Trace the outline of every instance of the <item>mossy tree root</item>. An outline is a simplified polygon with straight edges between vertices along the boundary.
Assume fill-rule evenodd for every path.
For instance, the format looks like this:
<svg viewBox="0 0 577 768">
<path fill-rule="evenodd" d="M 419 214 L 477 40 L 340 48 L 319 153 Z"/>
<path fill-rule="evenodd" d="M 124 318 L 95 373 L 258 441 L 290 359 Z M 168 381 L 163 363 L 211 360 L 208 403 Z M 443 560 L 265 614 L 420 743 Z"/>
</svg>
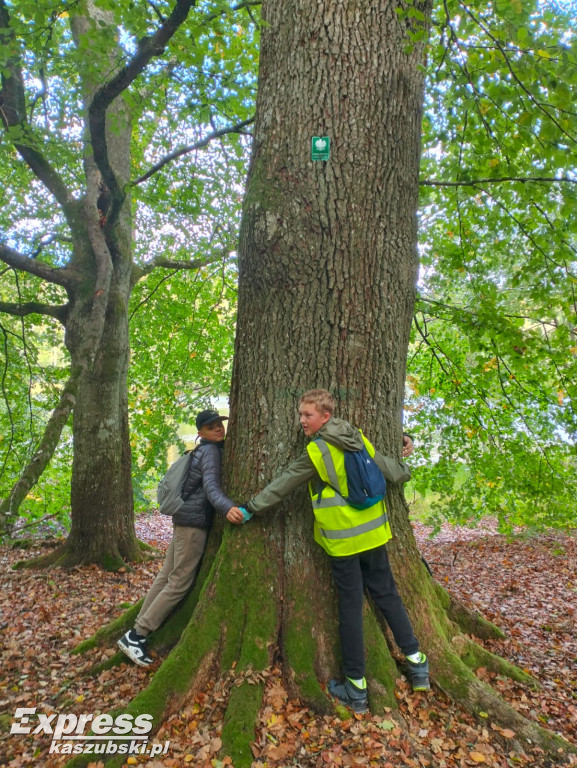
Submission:
<svg viewBox="0 0 577 768">
<path fill-rule="evenodd" d="M 70 568 L 88 563 L 93 563 L 110 572 L 117 572 L 122 568 L 126 568 L 127 562 L 140 562 L 145 559 L 150 548 L 135 539 L 135 545 L 123 551 L 117 545 L 111 545 L 109 549 L 97 556 L 86 557 L 79 551 L 69 548 L 66 542 L 48 554 L 18 562 L 12 567 L 17 570 L 31 569 Z"/>
<path fill-rule="evenodd" d="M 410 587 L 403 591 L 403 599 L 409 611 L 418 637 L 429 658 L 432 681 L 459 705 L 478 718 L 480 712 L 493 719 L 501 726 L 514 730 L 519 739 L 527 741 L 549 754 L 558 755 L 559 750 L 569 753 L 577 752 L 577 748 L 562 738 L 526 719 L 521 715 L 487 684 L 475 676 L 474 670 L 484 667 L 534 688 L 537 683 L 532 677 L 514 665 L 484 649 L 460 631 L 461 626 L 472 629 L 469 617 L 473 617 L 478 634 L 491 638 L 505 636 L 498 628 L 461 606 L 462 610 L 455 612 L 458 601 L 453 601 L 446 591 L 431 578 L 412 578 L 408 566 L 404 571 L 404 578 L 397 579 L 397 583 Z M 418 562 L 416 557 L 408 557 L 408 563 Z"/>
<path fill-rule="evenodd" d="M 206 685 L 210 679 L 227 677 L 233 667 L 235 680 L 241 684 L 232 687 L 223 729 L 223 754 L 230 755 L 236 768 L 249 767 L 253 761 L 249 743 L 254 737 L 255 721 L 260 708 L 264 689 L 264 676 L 258 676 L 270 668 L 278 639 L 280 619 L 279 572 L 271 571 L 270 564 L 275 544 L 269 542 L 266 553 L 263 538 L 255 527 L 244 532 L 231 528 L 225 530 L 222 545 L 212 563 L 208 562 L 208 570 L 197 598 L 193 593 L 156 635 L 155 646 L 168 641 L 184 628 L 179 641 L 146 686 L 123 711 L 134 716 L 145 713 L 152 715 L 155 730 L 187 698 L 194 695 Z M 77 756 L 67 764 L 71 768 L 88 764 L 83 756 Z M 113 757 L 106 762 L 112 767 L 123 764 L 121 759 Z M 124 626 L 127 613 L 119 621 Z M 85 647 L 94 645 L 92 637 Z M 111 637 L 110 626 L 104 630 Z"/>
<path fill-rule="evenodd" d="M 89 638 L 78 644 L 71 652 L 74 654 L 83 654 L 92 649 L 110 644 L 111 641 L 117 639 L 129 629 L 133 626 L 143 601 L 143 598 L 131 606 L 120 616 L 108 624 L 100 628 Z"/>
<path fill-rule="evenodd" d="M 433 680 L 445 693 L 475 716 L 488 717 L 493 719 L 502 727 L 509 728 L 514 731 L 519 741 L 524 741 L 540 748 L 546 753 L 560 755 L 570 753 L 577 753 L 577 748 L 559 736 L 526 719 L 520 714 L 488 685 L 474 675 L 469 666 L 474 659 L 488 661 L 488 656 L 475 655 L 472 650 L 466 664 L 461 657 L 448 648 L 444 652 L 437 650 L 431 655 Z M 512 671 L 514 665 L 509 665 L 506 674 Z M 525 676 L 534 683 L 530 676 Z"/>
<path fill-rule="evenodd" d="M 473 635 L 483 640 L 494 639 L 503 639 L 506 635 L 499 627 L 488 620 L 476 611 L 467 607 L 463 603 L 453 596 L 437 582 L 434 582 L 436 593 L 441 604 L 446 611 L 448 616 L 463 632 Z"/>
<path fill-rule="evenodd" d="M 499 656 L 487 650 L 469 638 L 463 635 L 456 635 L 452 640 L 452 644 L 461 659 L 470 669 L 475 670 L 480 667 L 484 667 L 497 674 L 505 676 L 517 682 L 536 688 L 540 687 L 538 681 L 529 674 L 523 670 Z"/>
<path fill-rule="evenodd" d="M 336 614 L 336 598 L 328 570 L 327 559 L 306 539 L 298 535 L 299 526 L 288 520 L 282 531 L 265 521 L 240 528 L 226 527 L 221 539 L 212 533 L 196 588 L 153 638 L 154 647 L 175 646 L 144 689 L 125 710 L 128 715 L 152 714 L 155 729 L 188 698 L 197 694 L 211 679 L 225 681 L 230 689 L 222 734 L 222 756 L 230 755 L 236 768 L 249 768 L 253 759 L 249 743 L 254 739 L 255 723 L 261 704 L 266 676 L 278 648 L 289 693 L 300 698 L 317 712 L 326 713 L 334 707 L 322 684 L 340 668 Z M 433 581 L 427 578 L 403 596 L 424 649 L 429 656 L 433 681 L 455 701 L 477 716 L 482 712 L 549 753 L 573 749 L 567 742 L 523 718 L 486 683 L 477 679 L 471 670 L 484 666 L 526 684 L 535 684 L 530 676 L 474 643 L 450 620 Z M 389 648 L 393 647 L 369 601 L 365 607 L 365 635 L 370 702 L 373 713 L 383 712 L 383 707 L 398 710 L 393 688 L 400 673 Z M 90 647 L 113 638 L 132 622 L 139 608 L 135 607 L 77 650 Z M 79 755 L 68 766 L 85 765 Z M 115 767 L 114 756 L 107 764 Z"/>
</svg>

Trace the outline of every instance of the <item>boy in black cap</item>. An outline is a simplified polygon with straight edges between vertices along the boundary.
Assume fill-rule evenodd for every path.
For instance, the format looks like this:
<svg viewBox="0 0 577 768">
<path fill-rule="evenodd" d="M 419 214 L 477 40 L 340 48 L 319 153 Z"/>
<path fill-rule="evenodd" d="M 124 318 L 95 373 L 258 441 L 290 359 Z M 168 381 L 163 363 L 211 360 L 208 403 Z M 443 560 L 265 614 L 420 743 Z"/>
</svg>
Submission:
<svg viewBox="0 0 577 768">
<path fill-rule="evenodd" d="M 215 510 L 230 519 L 240 512 L 235 503 L 222 492 L 220 481 L 221 465 L 225 434 L 223 421 L 228 417 L 218 415 L 217 411 L 209 409 L 199 413 L 196 418 L 196 424 L 201 444 L 194 450 L 188 474 L 184 482 L 181 496 L 184 501 L 182 508 L 173 515 L 173 537 L 163 565 L 145 599 L 133 628 L 120 638 L 117 645 L 132 661 L 141 666 L 148 666 L 154 661 L 147 651 L 147 636 L 158 628 L 173 609 L 191 588 L 203 553 Z"/>
</svg>

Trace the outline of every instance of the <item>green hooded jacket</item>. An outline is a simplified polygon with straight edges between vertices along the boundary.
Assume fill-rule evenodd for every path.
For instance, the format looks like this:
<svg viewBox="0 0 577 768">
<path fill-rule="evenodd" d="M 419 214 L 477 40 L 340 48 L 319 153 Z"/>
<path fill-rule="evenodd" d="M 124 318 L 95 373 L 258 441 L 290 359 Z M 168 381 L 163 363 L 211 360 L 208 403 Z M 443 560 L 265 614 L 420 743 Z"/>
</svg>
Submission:
<svg viewBox="0 0 577 768">
<path fill-rule="evenodd" d="M 281 501 L 302 484 L 307 483 L 318 475 L 306 449 L 299 458 L 292 462 L 283 473 L 270 483 L 257 495 L 248 502 L 248 509 L 258 516 L 264 513 Z M 315 436 L 323 439 L 327 442 L 342 450 L 356 451 L 363 449 L 363 441 L 358 429 L 352 426 L 346 421 L 332 416 Z M 409 469 L 405 463 L 399 460 L 384 456 L 376 450 L 374 459 L 388 482 L 393 483 L 403 483 L 408 481 L 411 475 Z"/>
</svg>

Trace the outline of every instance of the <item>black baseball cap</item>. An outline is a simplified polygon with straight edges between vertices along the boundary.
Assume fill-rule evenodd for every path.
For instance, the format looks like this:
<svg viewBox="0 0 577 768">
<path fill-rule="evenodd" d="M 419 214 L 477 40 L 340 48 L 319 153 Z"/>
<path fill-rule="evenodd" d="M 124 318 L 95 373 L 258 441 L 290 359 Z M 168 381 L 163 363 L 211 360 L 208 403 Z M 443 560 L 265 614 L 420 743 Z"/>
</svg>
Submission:
<svg viewBox="0 0 577 768">
<path fill-rule="evenodd" d="M 196 418 L 196 428 L 199 429 L 203 427 L 218 421 L 228 420 L 228 417 L 219 415 L 217 411 L 209 409 L 201 411 Z"/>
</svg>

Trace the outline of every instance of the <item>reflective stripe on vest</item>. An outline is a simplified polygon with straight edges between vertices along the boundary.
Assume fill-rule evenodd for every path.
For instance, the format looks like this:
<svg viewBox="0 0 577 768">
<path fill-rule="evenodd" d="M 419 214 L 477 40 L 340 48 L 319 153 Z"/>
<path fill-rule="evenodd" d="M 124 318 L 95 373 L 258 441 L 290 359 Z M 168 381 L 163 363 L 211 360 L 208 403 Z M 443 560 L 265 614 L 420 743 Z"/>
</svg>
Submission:
<svg viewBox="0 0 577 768">
<path fill-rule="evenodd" d="M 329 483 L 335 491 L 341 491 L 342 487 L 339 481 L 336 470 L 333 458 L 328 445 L 323 439 L 316 442 L 317 447 L 320 449 L 324 463 Z M 346 503 L 341 495 L 342 502 Z"/>
<path fill-rule="evenodd" d="M 326 530 L 319 527 L 320 534 L 327 539 L 343 539 L 356 536 L 373 530 L 387 523 L 387 518 L 385 514 L 383 514 L 379 517 L 357 526 L 344 530 Z"/>
<path fill-rule="evenodd" d="M 348 492 L 344 467 L 344 454 L 341 450 L 323 440 L 316 440 L 308 444 L 307 451 L 320 477 L 308 484 L 315 517 L 314 535 L 316 541 L 330 556 L 343 556 L 355 554 L 382 545 L 392 537 L 383 500 L 363 510 L 359 510 L 348 505 L 342 494 Z M 362 436 L 370 455 L 374 455 L 374 449 L 367 439 Z"/>
</svg>

